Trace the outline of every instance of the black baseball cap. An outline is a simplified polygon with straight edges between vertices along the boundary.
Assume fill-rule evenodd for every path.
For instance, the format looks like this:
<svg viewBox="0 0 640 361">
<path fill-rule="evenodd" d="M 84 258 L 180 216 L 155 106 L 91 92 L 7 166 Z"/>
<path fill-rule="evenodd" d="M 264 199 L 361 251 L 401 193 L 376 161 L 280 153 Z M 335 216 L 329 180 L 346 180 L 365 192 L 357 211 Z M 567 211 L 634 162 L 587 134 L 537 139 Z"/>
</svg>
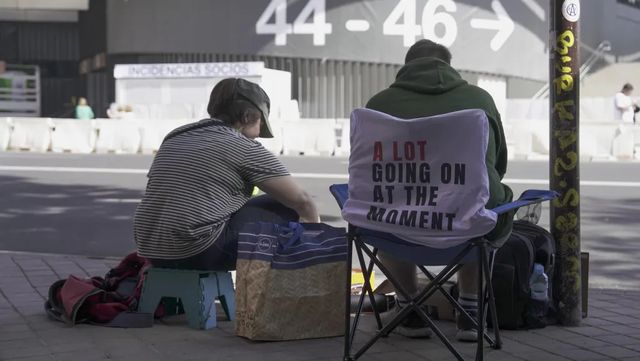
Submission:
<svg viewBox="0 0 640 361">
<path fill-rule="evenodd" d="M 257 84 L 238 77 L 235 83 L 235 87 L 237 96 L 246 100 L 260 110 L 262 118 L 261 126 L 259 136 L 261 138 L 273 138 L 273 134 L 268 120 L 270 111 L 270 99 L 264 90 Z"/>
</svg>

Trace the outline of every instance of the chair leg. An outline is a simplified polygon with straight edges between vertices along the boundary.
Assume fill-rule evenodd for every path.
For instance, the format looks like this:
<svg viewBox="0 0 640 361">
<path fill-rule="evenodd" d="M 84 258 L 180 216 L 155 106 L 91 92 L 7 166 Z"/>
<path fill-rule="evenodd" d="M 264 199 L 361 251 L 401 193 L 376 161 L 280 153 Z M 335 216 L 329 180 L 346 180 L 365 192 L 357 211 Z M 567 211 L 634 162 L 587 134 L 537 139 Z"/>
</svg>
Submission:
<svg viewBox="0 0 640 361">
<path fill-rule="evenodd" d="M 451 343 L 438 327 L 437 327 L 424 311 L 418 307 L 415 310 L 419 317 L 429 325 L 432 330 L 438 337 L 449 351 L 453 354 L 456 359 L 460 361 L 465 361 L 464 357 L 455 349 Z"/>
<path fill-rule="evenodd" d="M 425 295 L 427 298 L 437 291 L 439 291 L 453 306 L 455 308 L 459 311 L 464 311 L 461 305 L 442 287 L 442 283 L 436 285 L 436 287 L 431 294 Z M 435 278 L 424 266 L 419 266 L 419 269 L 426 275 L 430 282 L 434 282 Z M 443 282 L 445 282 L 454 274 L 459 270 L 461 265 L 458 265 L 450 271 L 451 275 L 448 275 L 443 278 Z"/>
<path fill-rule="evenodd" d="M 357 248 L 357 254 L 361 269 L 362 269 L 364 279 L 363 286 L 363 296 L 368 294 L 370 302 L 374 310 L 374 315 L 376 319 L 378 330 L 382 329 L 382 322 L 379 314 L 375 306 L 376 305 L 373 291 L 373 287 L 370 282 L 370 276 L 373 269 L 373 262 L 370 262 L 368 268 L 365 264 L 364 257 L 360 248 Z M 372 251 L 375 257 L 377 254 L 377 250 Z M 358 313 L 360 313 L 360 308 L 362 304 L 359 305 Z M 363 301 L 365 297 L 361 297 L 361 301 Z"/>
<path fill-rule="evenodd" d="M 163 295 L 157 292 L 157 288 L 155 284 L 155 279 L 150 271 L 146 276 L 146 278 L 144 281 L 140 298 L 137 311 L 145 313 L 154 313 Z"/>
<path fill-rule="evenodd" d="M 353 357 L 354 361 L 361 356 L 379 339 L 387 335 L 413 310 L 417 308 L 417 306 L 414 302 L 410 302 L 408 306 L 401 310 L 392 321 L 381 329 L 358 350 Z M 363 242 L 354 237 L 353 240 L 357 248 L 365 252 L 367 255 L 382 272 L 394 286 L 398 294 L 407 299 L 413 299 L 408 293 L 390 274 L 389 270 L 379 261 L 371 250 L 365 246 Z"/>
<path fill-rule="evenodd" d="M 464 250 L 459 253 L 444 269 L 440 271 L 434 279 L 430 280 L 431 282 L 420 293 L 418 297 L 416 297 L 417 302 L 421 304 L 437 290 L 437 286 L 447 281 L 454 274 L 453 270 L 457 270 L 459 267 L 459 263 L 468 253 L 472 248 L 472 246 L 467 246 Z"/>
<path fill-rule="evenodd" d="M 355 248 L 361 267 L 363 271 L 363 288 L 359 298 L 358 305 L 351 325 L 350 332 L 350 337 L 349 344 L 352 345 L 356 334 L 359 323 L 363 305 L 365 297 L 366 297 L 369 289 L 367 286 L 369 282 L 368 277 L 364 271 L 362 264 L 363 260 L 362 251 L 358 243 L 354 243 Z"/>
<path fill-rule="evenodd" d="M 402 309 L 390 323 L 386 325 L 357 352 L 355 356 L 356 359 L 374 344 L 379 338 L 389 334 L 410 312 L 415 311 L 429 326 L 443 343 L 459 361 L 464 361 L 462 355 L 457 351 L 446 337 L 433 322 L 431 319 L 419 306 L 425 299 L 437 289 L 433 283 L 426 287 L 417 297 L 413 297 L 394 279 L 389 271 L 374 255 L 368 248 L 364 247 L 363 249 L 367 256 L 374 260 L 375 264 L 387 277 L 395 288 L 397 293 L 408 300 L 412 300 L 406 307 Z M 450 263 L 436 278 L 437 282 L 442 282 L 445 275 L 453 268 Z M 456 258 L 455 263 L 459 262 L 460 259 L 464 257 L 464 253 Z M 357 244 L 360 241 L 356 240 Z"/>
<path fill-rule="evenodd" d="M 231 321 L 235 319 L 235 293 L 232 278 L 230 272 L 216 272 L 215 276 L 217 280 L 219 294 L 218 298 L 224 311 L 226 315 L 228 320 Z"/>
<path fill-rule="evenodd" d="M 488 265 L 486 261 L 484 271 L 486 279 L 486 284 L 488 295 L 488 304 L 489 310 L 492 316 L 492 321 L 494 332 L 495 341 L 493 345 L 493 349 L 501 349 L 502 345 L 496 309 L 494 291 L 493 293 L 492 278 L 493 261 L 495 253 L 494 251 L 491 256 L 491 260 L 489 260 Z"/>
<path fill-rule="evenodd" d="M 189 326 L 195 329 L 200 329 L 203 327 L 201 323 L 203 312 L 204 302 L 203 298 L 202 285 L 199 278 L 193 277 L 190 275 L 182 274 L 176 282 L 179 282 L 184 288 L 177 293 L 174 289 L 174 294 L 179 297 L 183 305 Z"/>
<path fill-rule="evenodd" d="M 417 306 L 413 302 L 398 313 L 392 321 L 381 329 L 358 350 L 353 356 L 349 355 L 349 360 L 356 360 L 361 356 L 379 339 L 388 335 L 394 328 L 398 326 L 401 321 Z M 374 264 L 379 267 L 383 274 L 385 274 L 394 286 L 396 288 L 396 292 L 407 299 L 411 299 L 411 298 L 407 291 L 391 276 L 389 270 L 376 258 L 377 250 L 372 251 L 360 240 L 356 237 L 353 237 L 352 239 L 357 251 L 361 252 L 364 251 Z M 351 335 L 348 341 L 349 348 L 351 346 L 356 330 L 352 325 L 350 325 Z M 356 317 L 360 316 L 357 312 Z M 357 320 L 354 320 L 354 325 Z"/>
<path fill-rule="evenodd" d="M 456 300 L 442 288 L 441 284 L 446 281 L 454 274 L 458 271 L 461 266 L 459 263 L 457 266 L 453 268 L 448 272 L 442 278 L 440 283 L 435 283 L 435 287 L 429 292 L 423 295 L 420 299 L 422 300 L 426 299 L 431 296 L 434 292 L 440 291 L 443 296 L 448 299 L 451 304 L 456 308 L 459 313 L 459 317 L 464 317 L 469 320 L 476 329 L 478 326 L 477 319 L 472 318 Z M 423 266 L 419 266 L 419 268 L 429 279 L 432 283 L 436 278 Z M 485 331 L 484 335 L 485 339 L 491 347 L 496 348 L 496 343 Z M 423 301 L 417 301 L 421 303 Z"/>
<path fill-rule="evenodd" d="M 397 280 L 392 277 L 389 277 L 391 274 L 389 270 L 382 264 L 380 260 L 376 258 L 376 254 L 375 254 L 365 246 L 363 242 L 356 240 L 356 244 L 359 248 L 357 249 L 363 250 L 367 255 L 382 272 L 388 279 L 394 287 L 396 291 L 396 293 L 408 300 L 414 299 L 406 290 L 401 284 L 399 284 Z"/>
<path fill-rule="evenodd" d="M 483 281 L 484 281 L 485 259 L 486 243 L 484 241 L 478 245 L 478 279 L 477 292 L 478 306 L 477 315 L 478 319 L 477 340 L 476 361 L 483 361 L 484 351 L 484 335 L 485 315 Z"/>
<path fill-rule="evenodd" d="M 365 245 L 358 243 L 354 243 L 363 275 L 364 280 L 363 283 L 363 290 L 359 298 L 358 303 L 353 322 L 350 327 L 350 337 L 349 344 L 352 345 L 353 343 L 359 322 L 365 297 L 369 294 L 369 299 L 372 305 L 377 324 L 378 330 L 379 332 L 383 328 L 379 313 L 375 307 L 375 299 L 373 295 L 373 288 L 370 282 L 370 275 L 373 270 L 374 263 L 372 258 L 365 272 L 364 259 L 361 247 L 366 247 Z M 374 258 L 377 254 L 377 249 L 374 248 L 373 252 Z M 382 334 L 385 337 L 389 334 Z"/>
<path fill-rule="evenodd" d="M 452 259 L 447 266 L 434 277 L 430 277 L 431 283 L 421 291 L 418 296 L 409 295 L 406 289 L 395 279 L 391 276 L 389 270 L 376 256 L 376 248 L 373 252 L 362 240 L 350 233 L 348 237 L 349 245 L 347 255 L 348 266 L 353 262 L 353 246 L 359 253 L 359 259 L 361 267 L 368 272 L 371 266 L 365 267 L 362 251 L 370 258 L 374 265 L 378 267 L 395 288 L 398 295 L 410 301 L 406 306 L 400 309 L 396 317 L 381 329 L 352 355 L 351 350 L 356 330 L 351 323 L 350 310 L 351 297 L 347 294 L 346 301 L 345 332 L 343 361 L 355 361 L 361 356 L 378 340 L 388 334 L 404 320 L 411 312 L 415 312 L 429 326 L 457 360 L 465 360 L 463 356 L 454 348 L 452 344 L 438 328 L 431 319 L 419 305 L 435 292 L 442 291 L 441 284 L 450 278 L 459 265 L 460 261 L 475 247 L 481 248 L 478 259 L 480 275 L 479 281 L 480 285 L 478 299 L 482 299 L 483 285 L 482 271 L 485 265 L 483 256 L 486 244 L 480 242 L 473 244 L 469 244 Z M 492 343 L 489 336 L 485 334 L 484 329 L 485 325 L 483 316 L 476 321 L 472 319 L 479 331 L 480 342 L 478 342 L 480 353 L 476 353 L 476 359 L 483 360 L 484 337 L 488 338 L 489 343 Z M 484 315 L 485 309 L 484 305 L 480 307 L 479 314 Z M 348 273 L 347 278 L 347 289 L 350 289 L 350 277 Z M 373 288 L 369 285 L 365 287 L 365 293 Z M 360 304 L 364 299 L 365 295 L 360 300 Z M 356 318 L 360 315 L 356 312 Z M 363 275 L 368 279 L 367 274 Z"/>
<path fill-rule="evenodd" d="M 208 276 L 200 278 L 200 284 L 201 294 L 199 298 L 201 303 L 198 306 L 197 310 L 198 318 L 198 327 L 202 329 L 209 329 L 217 327 L 217 318 L 215 302 L 215 298 L 219 294 L 219 290 L 216 275 L 214 274 L 209 274 Z M 189 318 L 189 322 L 192 323 L 192 318 Z"/>
<path fill-rule="evenodd" d="M 347 236 L 347 269 L 345 277 L 345 324 L 344 346 L 343 355 L 343 361 L 353 361 L 350 354 L 351 348 L 351 314 L 350 310 L 351 300 L 351 276 L 352 252 L 352 248 L 354 244 L 353 239 L 353 235 L 349 234 Z"/>
</svg>

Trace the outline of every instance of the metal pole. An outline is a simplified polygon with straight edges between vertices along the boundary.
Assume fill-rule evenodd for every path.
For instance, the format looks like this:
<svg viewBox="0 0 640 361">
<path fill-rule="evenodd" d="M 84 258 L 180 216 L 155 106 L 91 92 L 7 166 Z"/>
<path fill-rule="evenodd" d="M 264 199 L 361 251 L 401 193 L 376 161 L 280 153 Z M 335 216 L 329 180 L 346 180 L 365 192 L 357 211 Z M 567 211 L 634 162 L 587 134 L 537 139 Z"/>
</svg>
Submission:
<svg viewBox="0 0 640 361">
<path fill-rule="evenodd" d="M 579 138 L 579 91 L 580 85 L 579 32 L 580 0 L 550 0 L 550 118 L 550 187 L 562 195 L 553 201 L 550 208 L 551 232 L 556 240 L 557 248 L 557 259 L 554 278 L 554 292 L 558 301 L 558 314 L 560 323 L 566 326 L 578 326 L 581 320 L 581 290 L 580 227 Z"/>
</svg>

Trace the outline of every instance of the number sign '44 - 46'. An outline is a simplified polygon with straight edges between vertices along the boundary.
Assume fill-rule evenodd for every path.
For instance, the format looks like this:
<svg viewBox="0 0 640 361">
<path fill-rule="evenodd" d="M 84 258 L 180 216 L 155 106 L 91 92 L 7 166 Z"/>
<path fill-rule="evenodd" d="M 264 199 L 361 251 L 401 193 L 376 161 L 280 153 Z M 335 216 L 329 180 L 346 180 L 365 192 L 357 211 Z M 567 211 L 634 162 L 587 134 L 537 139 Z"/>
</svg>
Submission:
<svg viewBox="0 0 640 361">
<path fill-rule="evenodd" d="M 309 0 L 292 24 L 287 23 L 287 0 L 272 0 L 261 15 L 256 24 L 256 34 L 275 34 L 275 45 L 281 46 L 286 45 L 288 34 L 313 34 L 313 44 L 317 46 L 325 45 L 325 39 L 327 34 L 331 34 L 332 30 L 332 24 L 326 22 L 325 11 L 325 0 Z M 312 18 L 311 23 L 307 22 L 308 18 Z M 268 22 L 272 17 L 275 22 Z"/>
<path fill-rule="evenodd" d="M 457 24 L 453 16 L 447 12 L 455 12 L 457 8 L 454 0 L 431 0 L 427 2 L 422 12 L 421 25 L 417 24 L 416 5 L 416 0 L 401 0 L 392 11 L 383 23 L 383 35 L 398 35 L 403 37 L 403 42 L 404 46 L 411 46 L 415 41 L 417 36 L 423 35 L 423 37 L 440 43 L 446 46 L 452 45 L 457 36 Z M 436 34 L 436 26 L 441 25 L 444 27 L 444 33 L 440 36 Z M 446 11 L 437 12 L 441 7 Z"/>
<path fill-rule="evenodd" d="M 409 46 L 413 44 L 418 36 L 434 40 L 446 46 L 450 46 L 455 41 L 458 31 L 456 21 L 451 14 L 457 10 L 454 0 L 428 0 L 422 12 L 420 25 L 418 22 L 416 0 L 400 0 L 385 20 L 382 27 L 384 35 L 395 35 L 402 36 L 404 46 Z M 325 13 L 326 5 L 325 0 L 309 0 L 291 25 L 287 21 L 287 0 L 271 0 L 256 22 L 256 34 L 273 34 L 275 38 L 275 45 L 284 47 L 287 43 L 287 34 L 308 34 L 313 35 L 313 46 L 323 46 L 326 42 L 326 36 L 332 33 L 332 24 L 327 22 Z M 444 31 L 440 36 L 436 32 L 436 28 L 440 25 L 444 27 Z M 440 11 L 441 7 L 445 11 Z"/>
<path fill-rule="evenodd" d="M 458 23 L 454 15 L 458 13 L 458 6 L 454 0 L 427 0 L 420 14 L 417 0 L 397 0 L 382 23 L 382 34 L 386 36 L 400 36 L 405 47 L 411 46 L 419 38 L 429 39 L 448 47 L 454 44 L 458 35 Z M 308 0 L 305 5 L 296 17 L 292 24 L 287 22 L 287 16 L 288 4 L 298 2 L 283 0 L 271 0 L 259 17 L 255 25 L 256 34 L 275 35 L 274 45 L 279 46 L 287 46 L 287 35 L 296 35 L 303 34 L 312 35 L 314 46 L 324 46 L 328 35 L 333 33 L 333 24 L 327 21 L 326 10 L 326 0 Z M 491 0 L 491 8 L 495 15 L 488 18 L 474 18 L 468 19 L 470 28 L 496 31 L 490 43 L 490 48 L 494 51 L 499 51 L 514 31 L 515 25 L 499 0 Z M 376 20 L 374 15 L 373 19 L 347 19 L 344 25 L 347 31 L 354 32 L 365 32 L 372 28 L 370 22 Z M 461 13 L 460 16 L 467 20 L 468 16 Z M 336 35 L 341 34 L 340 29 L 336 29 Z"/>
</svg>

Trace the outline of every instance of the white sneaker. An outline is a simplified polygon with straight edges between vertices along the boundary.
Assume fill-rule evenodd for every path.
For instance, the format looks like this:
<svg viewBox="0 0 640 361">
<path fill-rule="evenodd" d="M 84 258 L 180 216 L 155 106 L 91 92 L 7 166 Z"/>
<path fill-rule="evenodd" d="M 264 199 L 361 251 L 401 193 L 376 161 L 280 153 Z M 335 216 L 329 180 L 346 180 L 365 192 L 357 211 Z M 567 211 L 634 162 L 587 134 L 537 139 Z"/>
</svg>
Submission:
<svg viewBox="0 0 640 361">
<path fill-rule="evenodd" d="M 457 327 L 456 340 L 464 342 L 477 342 L 477 337 L 478 337 L 476 328 L 474 328 L 473 323 L 465 317 L 462 317 L 459 312 L 456 312 L 456 321 Z M 471 312 L 471 316 L 475 318 L 475 312 Z M 486 329 L 486 322 L 485 324 L 485 331 Z"/>
<path fill-rule="evenodd" d="M 465 319 L 465 320 L 461 319 L 458 314 L 457 324 L 457 328 L 456 339 L 463 342 L 477 342 L 477 329 L 473 327 L 472 323 Z M 487 326 L 485 322 L 484 332 L 488 331 L 487 330 Z"/>
<path fill-rule="evenodd" d="M 477 342 L 477 337 L 478 337 L 476 329 L 458 329 L 456 334 L 456 338 L 458 341 L 465 342 Z"/>
</svg>

